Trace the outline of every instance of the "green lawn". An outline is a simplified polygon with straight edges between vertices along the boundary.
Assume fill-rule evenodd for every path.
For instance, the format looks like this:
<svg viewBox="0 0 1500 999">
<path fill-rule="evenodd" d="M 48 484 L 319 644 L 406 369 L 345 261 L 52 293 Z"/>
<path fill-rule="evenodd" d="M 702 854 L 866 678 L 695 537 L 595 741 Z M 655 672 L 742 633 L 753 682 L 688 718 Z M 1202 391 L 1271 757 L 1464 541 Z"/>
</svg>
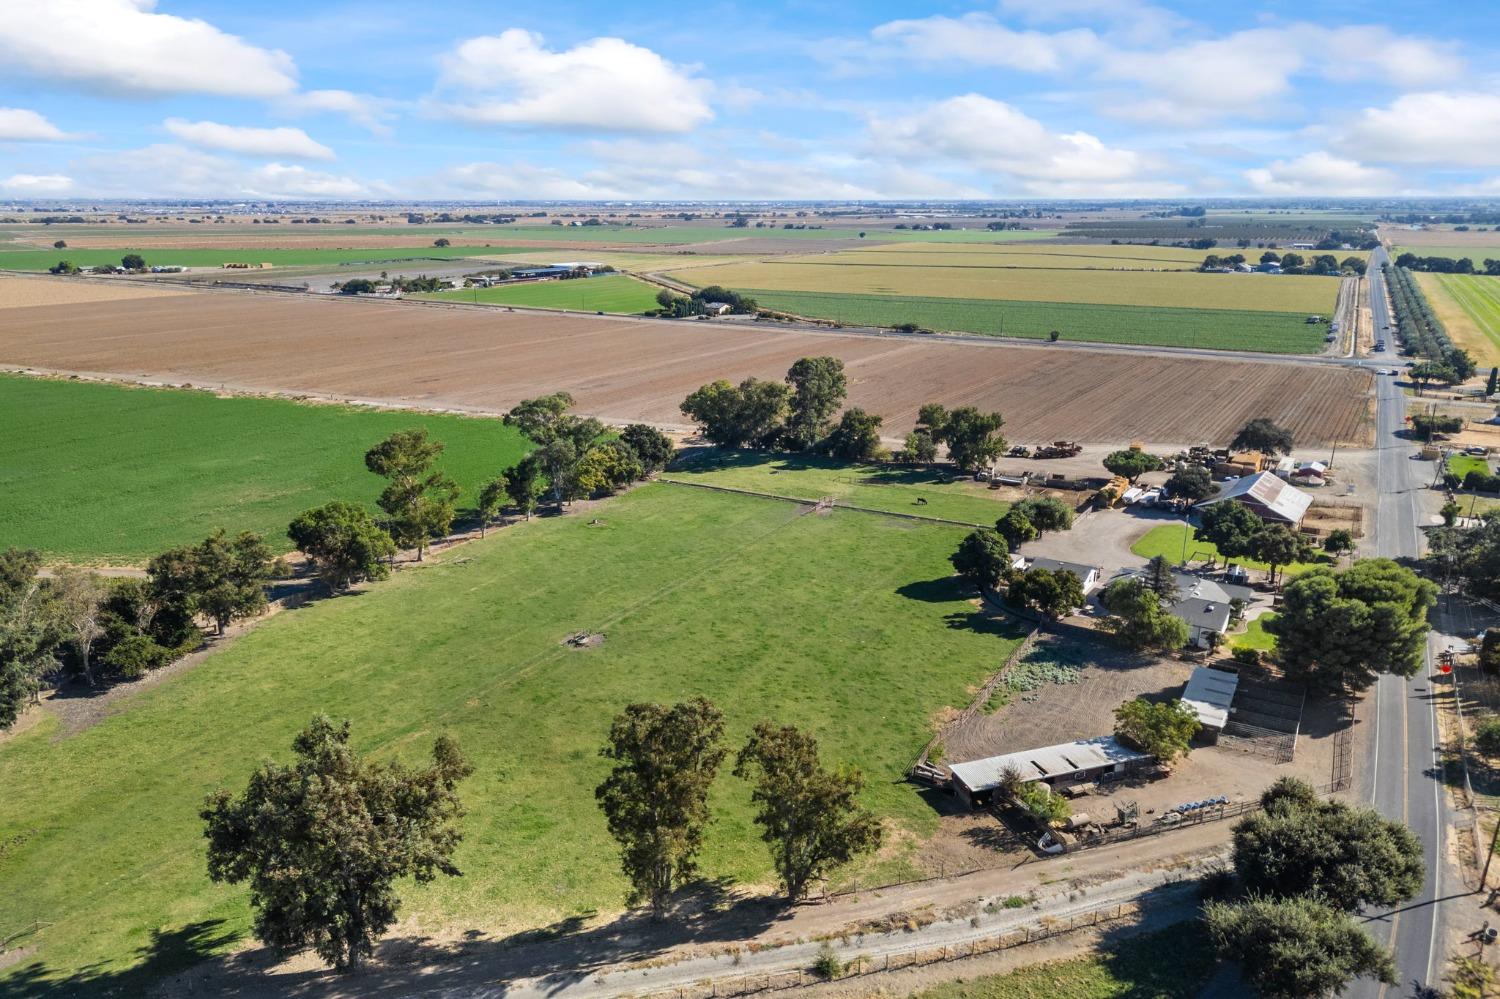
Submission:
<svg viewBox="0 0 1500 999">
<path fill-rule="evenodd" d="M 128 246 L 104 249 L 18 250 L 0 249 L 0 270 L 44 271 L 65 259 L 84 268 L 105 264 L 119 265 L 123 254 L 139 253 L 149 266 L 218 267 L 225 263 L 271 263 L 279 267 L 355 264 L 399 263 L 413 265 L 426 261 L 438 263 L 461 258 L 498 256 L 519 248 L 513 246 L 475 247 L 413 247 L 326 249 L 312 248 L 218 249 L 211 246 L 201 248 L 175 249 L 157 248 L 135 249 Z"/>
<path fill-rule="evenodd" d="M 1291 313 L 981 299 L 946 298 L 814 292 L 793 292 L 747 289 L 761 307 L 853 325 L 886 326 L 911 323 L 934 330 L 1045 339 L 1056 329 L 1064 340 L 1309 354 L 1324 350 L 1324 327 L 1306 325 L 1304 313 Z"/>
<path fill-rule="evenodd" d="M 943 472 L 902 467 L 853 464 L 808 456 L 776 457 L 755 452 L 709 453 L 699 460 L 681 463 L 668 473 L 669 478 L 814 500 L 832 496 L 850 505 L 891 512 L 913 514 L 992 527 L 1010 506 L 985 484 Z"/>
<path fill-rule="evenodd" d="M 357 749 L 377 755 L 423 759 L 440 732 L 454 735 L 477 769 L 461 789 L 468 811 L 456 860 L 466 877 L 400 890 L 419 926 L 511 930 L 622 905 L 624 885 L 593 789 L 608 770 L 598 751 L 613 715 L 629 703 L 708 696 L 725 710 L 732 747 L 763 717 L 807 727 L 819 738 L 827 761 L 857 764 L 869 777 L 863 800 L 910 837 L 931 833 L 939 816 L 902 777 L 943 708 L 967 703 L 971 689 L 1003 661 L 1021 636 L 977 612 L 946 561 L 963 530 L 846 511 L 823 517 L 780 502 L 653 483 L 580 517 L 537 519 L 446 553 L 355 596 L 319 602 L 269 620 L 190 672 L 143 691 L 101 723 L 65 738 L 49 720 L 0 745 L 0 884 L 5 885 L 0 940 L 39 921 L 29 960 L 0 972 L 0 993 L 24 980 L 57 985 L 82 968 L 112 985 L 159 938 L 152 972 L 171 971 L 246 934 L 250 923 L 247 890 L 207 882 L 198 807 L 216 785 L 241 789 L 257 760 L 288 757 L 291 738 L 317 711 L 352 720 Z M 716 787 L 702 867 L 704 876 L 766 884 L 771 875 L 745 786 L 724 768 Z M 585 628 L 606 635 L 603 645 L 577 652 L 559 642 Z M 911 874 L 899 848 L 875 875 Z"/>
<path fill-rule="evenodd" d="M 1191 526 L 1173 523 L 1155 527 L 1133 545 L 1130 551 L 1143 558 L 1149 559 L 1159 555 L 1165 556 L 1172 564 L 1177 564 L 1184 559 L 1184 538 L 1186 542 L 1186 559 L 1191 562 L 1220 557 L 1216 546 L 1210 542 L 1193 539 Z M 1317 565 L 1332 565 L 1333 561 L 1329 556 L 1319 553 L 1311 563 L 1294 563 L 1281 569 L 1287 577 L 1293 576 Z M 1269 567 L 1264 563 L 1248 558 L 1235 558 L 1234 563 L 1251 568 L 1265 570 Z"/>
<path fill-rule="evenodd" d="M 1249 622 L 1244 633 L 1229 636 L 1229 641 L 1231 648 L 1252 648 L 1266 653 L 1275 649 L 1275 637 L 1266 631 L 1264 625 L 1270 620 L 1275 619 L 1276 614 L 1266 613 Z"/>
<path fill-rule="evenodd" d="M 1447 470 L 1452 473 L 1458 475 L 1461 481 L 1470 471 L 1477 471 L 1485 475 L 1490 475 L 1490 464 L 1486 457 L 1463 454 L 1459 454 L 1450 454 L 1447 459 Z"/>
<path fill-rule="evenodd" d="M 497 287 L 456 290 L 410 296 L 422 299 L 580 311 L 600 311 L 608 313 L 637 314 L 658 308 L 656 298 L 658 287 L 627 275 L 618 274 L 579 279 L 543 281 Z"/>
<path fill-rule="evenodd" d="M 1188 999 L 1197 995 L 1214 970 L 1216 959 L 1204 929 L 1196 921 L 1146 935 L 1126 939 L 1095 956 L 1039 964 L 1000 975 L 956 980 L 916 994 L 914 999 Z"/>
<path fill-rule="evenodd" d="M 219 398 L 210 392 L 144 388 L 7 375 L 0 377 L 0 520 L 5 527 L 0 544 L 36 548 L 54 556 L 94 562 L 140 561 L 170 546 L 200 540 L 217 528 L 258 531 L 280 550 L 287 550 L 286 526 L 300 511 L 336 498 L 374 502 L 384 482 L 364 468 L 363 452 L 393 431 L 421 426 L 448 446 L 441 464 L 465 489 L 459 505 L 471 504 L 481 483 L 515 462 L 526 450 L 520 435 L 497 420 L 252 398 Z"/>
</svg>

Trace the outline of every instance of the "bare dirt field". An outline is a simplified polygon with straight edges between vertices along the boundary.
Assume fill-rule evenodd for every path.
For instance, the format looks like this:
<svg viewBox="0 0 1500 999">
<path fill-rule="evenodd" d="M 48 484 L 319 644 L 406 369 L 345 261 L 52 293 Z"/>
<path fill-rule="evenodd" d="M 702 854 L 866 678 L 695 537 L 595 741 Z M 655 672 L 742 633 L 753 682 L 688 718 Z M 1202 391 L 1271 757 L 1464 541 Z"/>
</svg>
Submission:
<svg viewBox="0 0 1500 999">
<path fill-rule="evenodd" d="M 540 393 L 563 389 L 575 395 L 579 410 L 615 422 L 643 421 L 681 427 L 680 400 L 713 379 L 778 378 L 801 356 L 829 354 L 845 360 L 852 404 L 883 415 L 888 437 L 905 434 L 922 403 L 971 404 L 1004 412 L 1007 436 L 1017 440 L 1074 439 L 1089 442 L 1144 440 L 1226 440 L 1251 417 L 1269 416 L 1290 427 L 1300 443 L 1357 442 L 1368 434 L 1370 374 L 1341 367 L 904 338 L 857 336 L 699 322 L 670 322 L 218 292 L 173 297 L 27 308 L 8 316 L 0 343 L 0 364 L 258 392 L 297 394 L 398 405 L 495 412 Z"/>
<path fill-rule="evenodd" d="M 191 293 L 181 289 L 151 287 L 123 282 L 89 282 L 0 277 L 0 310 L 41 306 L 56 306 L 182 296 Z"/>
</svg>

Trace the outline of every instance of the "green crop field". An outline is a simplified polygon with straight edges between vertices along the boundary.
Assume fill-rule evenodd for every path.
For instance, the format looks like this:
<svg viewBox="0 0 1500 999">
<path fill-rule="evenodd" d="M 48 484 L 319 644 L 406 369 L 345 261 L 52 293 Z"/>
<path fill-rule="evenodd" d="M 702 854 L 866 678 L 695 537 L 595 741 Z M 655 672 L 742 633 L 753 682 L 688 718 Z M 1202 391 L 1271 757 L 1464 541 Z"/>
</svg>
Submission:
<svg viewBox="0 0 1500 999">
<path fill-rule="evenodd" d="M 760 290 L 947 298 L 1241 310 L 1325 315 L 1334 310 L 1340 279 L 1332 277 L 1194 273 L 1185 271 L 1085 270 L 1076 268 L 915 266 L 838 262 L 836 254 L 821 258 L 748 262 L 668 272 L 670 276 L 695 286 L 720 285 L 738 290 Z"/>
<path fill-rule="evenodd" d="M 52 716 L 0 744 L 1 940 L 23 931 L 29 955 L 0 972 L 0 988 L 144 995 L 150 975 L 175 971 L 248 935 L 248 890 L 208 882 L 198 807 L 214 787 L 241 789 L 258 760 L 289 757 L 292 737 L 317 712 L 351 720 L 356 748 L 383 758 L 424 759 L 436 735 L 453 734 L 477 770 L 460 788 L 468 811 L 456 863 L 466 876 L 399 890 L 419 927 L 513 931 L 623 904 L 624 887 L 614 847 L 592 793 L 609 766 L 598 754 L 612 716 L 629 703 L 707 696 L 725 710 L 731 747 L 761 718 L 805 726 L 819 738 L 827 762 L 857 764 L 869 777 L 863 800 L 892 823 L 897 848 L 860 869 L 872 877 L 911 874 L 912 844 L 935 829 L 939 814 L 901 777 L 944 708 L 968 703 L 970 689 L 1002 663 L 1021 635 L 977 612 L 946 561 L 965 530 L 843 510 L 816 517 L 791 504 L 660 483 L 647 485 L 578 517 L 537 519 L 450 551 L 353 597 L 326 600 L 270 619 L 187 673 L 141 691 L 92 727 L 65 734 Z M 745 785 L 725 769 L 715 786 L 702 875 L 764 885 L 772 876 Z M 604 634 L 603 644 L 580 652 L 560 643 L 579 629 Z"/>
<path fill-rule="evenodd" d="M 1500 363 L 1500 277 L 1487 276 L 1421 273 L 1417 275 L 1418 282 L 1450 334 L 1458 345 L 1470 350 L 1480 365 Z"/>
<path fill-rule="evenodd" d="M 1305 324 L 1305 314 L 1219 309 L 1155 308 L 1147 306 L 1093 305 L 1064 302 L 1034 302 L 882 295 L 867 295 L 742 289 L 765 308 L 852 325 L 892 326 L 911 322 L 927 329 L 1046 339 L 1054 329 L 1066 340 L 1309 354 L 1323 350 L 1323 327 Z"/>
<path fill-rule="evenodd" d="M 128 246 L 104 249 L 69 248 L 61 250 L 21 250 L 0 248 L 0 270 L 44 271 L 65 259 L 83 268 L 101 265 L 118 265 L 125 254 L 138 252 L 149 266 L 219 267 L 226 263 L 270 263 L 277 267 L 358 264 L 440 262 L 473 257 L 497 257 L 515 248 L 506 246 L 484 247 L 411 247 L 326 249 L 310 248 L 218 249 L 210 245 L 200 248 L 183 249 L 153 248 L 134 249 Z"/>
<path fill-rule="evenodd" d="M 608 313 L 637 314 L 658 308 L 656 300 L 657 287 L 626 275 L 606 275 L 597 277 L 556 281 L 546 281 L 498 287 L 457 290 L 410 296 L 419 299 L 582 311 L 600 311 Z"/>
<path fill-rule="evenodd" d="M 0 544 L 36 548 L 51 556 L 94 562 L 137 562 L 174 545 L 200 540 L 216 529 L 260 531 L 279 550 L 287 550 L 286 525 L 302 510 L 335 499 L 373 502 L 384 482 L 364 468 L 363 452 L 393 431 L 421 426 L 448 445 L 441 464 L 464 488 L 461 504 L 470 504 L 480 484 L 517 460 L 526 450 L 521 436 L 497 420 L 249 398 L 219 398 L 209 392 L 135 387 L 0 375 L 0 524 L 6 525 Z"/>
<path fill-rule="evenodd" d="M 904 467 L 851 464 L 807 456 L 771 457 L 755 452 L 710 453 L 697 461 L 680 463 L 666 475 L 671 479 L 813 500 L 834 497 L 845 504 L 896 513 L 906 513 L 991 527 L 1010 507 L 983 483 L 948 473 Z"/>
<path fill-rule="evenodd" d="M 1478 269 L 1482 269 L 1484 258 L 1500 258 L 1500 229 L 1488 235 L 1494 237 L 1492 242 L 1487 241 L 1476 245 L 1401 245 L 1390 252 L 1393 259 L 1401 254 L 1409 252 L 1421 257 L 1448 257 L 1453 259 L 1470 258 Z"/>
<path fill-rule="evenodd" d="M 780 257 L 776 262 L 818 265 L 841 264 L 941 268 L 1026 268 L 1087 270 L 1160 270 L 1193 271 L 1199 267 L 1209 251 L 1135 244 L 1120 245 L 1023 243 L 1006 245 L 957 245 L 931 244 L 909 245 L 887 243 L 867 248 L 852 249 L 830 254 Z M 1250 261 L 1257 261 L 1262 250 L 1242 251 Z M 1349 256 L 1368 258 L 1368 252 L 1350 251 Z"/>
</svg>

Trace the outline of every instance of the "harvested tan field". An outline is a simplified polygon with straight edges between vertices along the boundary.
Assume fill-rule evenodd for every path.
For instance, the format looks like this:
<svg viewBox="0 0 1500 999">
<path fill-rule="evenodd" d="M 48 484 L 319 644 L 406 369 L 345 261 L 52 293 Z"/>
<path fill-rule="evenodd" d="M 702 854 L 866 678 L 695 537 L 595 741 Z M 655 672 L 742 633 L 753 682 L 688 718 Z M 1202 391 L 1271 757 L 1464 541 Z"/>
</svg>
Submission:
<svg viewBox="0 0 1500 999">
<path fill-rule="evenodd" d="M 26 278 L 0 277 L 0 309 L 69 305 L 142 299 L 180 297 L 192 293 L 182 289 L 155 287 L 121 281 L 84 281 L 72 278 Z"/>
<path fill-rule="evenodd" d="M 297 231 L 283 232 L 277 227 L 270 227 L 275 231 L 265 234 L 212 234 L 207 238 L 201 234 L 152 234 L 130 233 L 126 235 L 70 236 L 67 242 L 72 249 L 112 249 L 123 246 L 139 249 L 200 249 L 223 250 L 259 249 L 324 249 L 413 248 L 431 247 L 436 237 L 430 234 L 400 235 L 359 234 L 344 232 L 303 234 Z M 512 240 L 497 232 L 494 236 L 474 237 L 456 234 L 447 237 L 452 245 L 474 247 L 514 245 L 537 242 L 533 240 Z M 50 235 L 44 239 L 25 240 L 41 249 L 51 249 Z"/>
<path fill-rule="evenodd" d="M 884 416 L 886 436 L 905 435 L 922 403 L 973 404 L 1005 413 L 1007 435 L 1019 440 L 1069 438 L 1088 442 L 1227 440 L 1248 418 L 1265 415 L 1291 427 L 1301 445 L 1362 442 L 1367 432 L 1370 374 L 1337 366 L 1234 360 L 815 333 L 708 323 L 514 313 L 383 302 L 203 293 L 187 297 L 26 309 L 8 317 L 0 341 L 0 364 L 168 381 L 239 390 L 318 395 L 424 407 L 500 411 L 540 393 L 564 389 L 577 397 L 579 410 L 616 422 L 639 420 L 682 427 L 678 404 L 689 392 L 712 379 L 779 378 L 801 356 L 831 354 L 846 361 L 852 403 Z"/>
</svg>

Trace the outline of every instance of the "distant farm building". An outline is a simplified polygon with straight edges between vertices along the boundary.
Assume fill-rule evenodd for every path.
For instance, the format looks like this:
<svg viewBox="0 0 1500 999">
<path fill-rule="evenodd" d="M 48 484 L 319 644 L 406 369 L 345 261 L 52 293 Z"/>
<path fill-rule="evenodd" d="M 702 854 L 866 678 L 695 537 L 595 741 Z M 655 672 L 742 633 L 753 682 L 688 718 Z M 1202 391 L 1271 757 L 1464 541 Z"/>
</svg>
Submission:
<svg viewBox="0 0 1500 999">
<path fill-rule="evenodd" d="M 1198 509 L 1224 502 L 1237 502 L 1247 507 L 1261 519 L 1269 523 L 1280 523 L 1294 527 L 1299 526 L 1313 498 L 1284 482 L 1273 473 L 1264 471 L 1243 477 L 1229 484 L 1217 495 L 1196 505 Z"/>
<path fill-rule="evenodd" d="M 1121 776 L 1144 767 L 1154 760 L 1152 755 L 1127 748 L 1110 735 L 951 765 L 950 770 L 952 775 L 951 786 L 957 796 L 972 809 L 987 806 L 995 790 L 1001 786 L 1007 770 L 1015 770 L 1022 783 L 1041 782 L 1055 789 L 1095 779 L 1107 774 Z"/>
</svg>

